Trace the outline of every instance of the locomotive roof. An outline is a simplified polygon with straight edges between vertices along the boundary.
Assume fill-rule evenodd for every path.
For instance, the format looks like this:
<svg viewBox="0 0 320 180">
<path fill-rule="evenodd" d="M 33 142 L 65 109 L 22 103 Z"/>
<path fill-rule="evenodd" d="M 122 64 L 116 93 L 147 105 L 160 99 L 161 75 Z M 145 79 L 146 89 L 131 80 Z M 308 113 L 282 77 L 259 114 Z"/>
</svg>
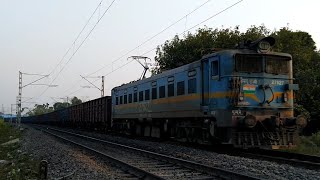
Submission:
<svg viewBox="0 0 320 180">
<path fill-rule="evenodd" d="M 238 53 L 247 54 L 261 54 L 261 53 L 257 53 L 257 51 L 249 49 L 225 49 L 227 50 L 222 50 L 205 55 L 199 60 L 193 62 L 188 64 L 183 65 L 179 67 L 173 69 L 167 70 L 159 74 L 157 74 L 148 78 L 142 79 L 143 80 L 138 80 L 117 86 L 112 89 L 119 89 L 117 88 L 123 89 L 134 86 L 160 78 L 177 73 L 195 68 L 195 67 L 199 67 L 201 64 L 200 65 L 201 60 L 209 58 L 215 56 L 219 54 L 228 54 L 233 55 Z M 288 53 L 272 52 L 273 51 L 266 53 L 262 53 L 267 55 L 285 56 L 291 58 L 293 57 Z"/>
</svg>

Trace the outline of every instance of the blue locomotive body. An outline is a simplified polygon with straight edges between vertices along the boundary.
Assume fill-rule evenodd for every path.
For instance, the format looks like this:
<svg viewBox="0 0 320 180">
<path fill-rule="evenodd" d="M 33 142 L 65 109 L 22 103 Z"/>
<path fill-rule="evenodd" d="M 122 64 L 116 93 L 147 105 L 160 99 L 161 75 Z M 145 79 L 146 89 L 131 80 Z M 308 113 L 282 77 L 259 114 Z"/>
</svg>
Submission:
<svg viewBox="0 0 320 180">
<path fill-rule="evenodd" d="M 305 126 L 306 121 L 304 117 L 295 118 L 293 114 L 293 91 L 298 89 L 297 85 L 293 84 L 292 69 L 292 59 L 289 54 L 259 51 L 255 48 L 243 48 L 219 51 L 205 56 L 200 60 L 153 76 L 149 78 L 116 87 L 112 91 L 112 114 L 113 126 L 118 130 L 133 134 L 156 137 L 167 136 L 176 138 L 183 141 L 203 143 L 212 143 L 216 140 L 223 143 L 232 144 L 237 147 L 257 147 L 276 148 L 287 147 L 296 143 L 298 128 Z M 267 38 L 259 42 L 269 43 Z"/>
</svg>

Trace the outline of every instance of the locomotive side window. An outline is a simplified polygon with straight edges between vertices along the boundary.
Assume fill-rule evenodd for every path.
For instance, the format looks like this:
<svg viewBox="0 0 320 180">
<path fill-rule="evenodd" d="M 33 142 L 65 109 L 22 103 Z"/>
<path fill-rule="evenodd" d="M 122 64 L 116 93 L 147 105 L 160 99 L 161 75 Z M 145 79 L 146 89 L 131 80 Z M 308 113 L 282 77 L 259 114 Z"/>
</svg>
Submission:
<svg viewBox="0 0 320 180">
<path fill-rule="evenodd" d="M 143 91 L 140 91 L 139 94 L 139 102 L 142 101 L 143 101 Z"/>
<path fill-rule="evenodd" d="M 211 66 L 211 74 L 212 78 L 219 75 L 219 70 L 218 61 L 212 61 Z"/>
<path fill-rule="evenodd" d="M 129 97 L 128 102 L 131 103 L 132 103 L 132 94 L 129 94 Z"/>
<path fill-rule="evenodd" d="M 168 84 L 168 97 L 174 96 L 174 84 Z"/>
<path fill-rule="evenodd" d="M 266 56 L 266 73 L 277 74 L 288 74 L 289 72 L 289 62 L 290 58 L 289 57 L 271 56 Z"/>
<path fill-rule="evenodd" d="M 164 98 L 165 96 L 165 86 L 160 86 L 159 89 L 159 98 Z"/>
<path fill-rule="evenodd" d="M 120 104 L 124 103 L 123 102 L 123 96 L 120 96 Z"/>
<path fill-rule="evenodd" d="M 120 104 L 119 103 L 119 99 L 120 98 L 116 97 L 116 105 Z"/>
<path fill-rule="evenodd" d="M 124 95 L 124 104 L 127 104 L 127 95 Z"/>
<path fill-rule="evenodd" d="M 137 102 L 137 92 L 134 92 L 134 102 Z"/>
<path fill-rule="evenodd" d="M 188 94 L 196 93 L 196 78 L 192 78 L 194 79 L 189 79 L 188 82 Z"/>
<path fill-rule="evenodd" d="M 149 90 L 145 90 L 145 100 L 150 100 L 150 90 L 148 89 Z"/>
<path fill-rule="evenodd" d="M 258 55 L 257 55 L 239 54 L 237 56 L 236 54 L 235 61 L 236 66 L 235 70 L 239 72 L 253 73 L 257 73 L 262 72 L 263 64 L 263 57 Z"/>
<path fill-rule="evenodd" d="M 185 93 L 185 85 L 184 81 L 181 81 L 177 83 L 177 95 L 184 95 Z"/>
<path fill-rule="evenodd" d="M 157 99 L 157 88 L 155 87 L 156 88 L 152 88 L 152 99 Z"/>
</svg>

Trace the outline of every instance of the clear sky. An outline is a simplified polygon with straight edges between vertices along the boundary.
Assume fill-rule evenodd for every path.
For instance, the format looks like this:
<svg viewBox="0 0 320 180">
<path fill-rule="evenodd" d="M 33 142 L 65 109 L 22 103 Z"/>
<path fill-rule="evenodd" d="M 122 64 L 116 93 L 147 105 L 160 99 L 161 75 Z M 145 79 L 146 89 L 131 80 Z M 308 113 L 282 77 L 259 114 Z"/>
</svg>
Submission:
<svg viewBox="0 0 320 180">
<path fill-rule="evenodd" d="M 110 91 L 113 87 L 139 78 L 144 69 L 136 62 L 132 62 L 124 66 L 128 62 L 127 57 L 135 55 L 144 55 L 153 59 L 155 55 L 155 50 L 151 50 L 168 40 L 231 5 L 237 2 L 237 0 L 211 0 L 202 7 L 153 39 L 137 48 L 137 46 L 207 1 L 208 0 L 157 0 L 116 0 L 85 42 L 74 56 L 70 58 L 103 13 L 108 7 L 112 0 L 104 0 L 79 38 L 72 47 L 73 42 L 101 0 L 56 0 L 52 1 L 46 0 L 0 0 L 0 104 L 4 106 L 4 111 L 9 112 L 10 105 L 15 103 L 18 92 L 18 72 L 48 74 L 53 71 L 50 76 L 37 83 L 48 84 L 53 81 L 59 87 L 49 88 L 44 94 L 45 86 L 28 86 L 23 89 L 23 99 L 33 97 L 29 102 L 41 104 L 47 102 L 52 104 L 54 100 L 59 101 L 67 96 L 76 96 L 85 100 L 94 99 L 100 96 L 99 90 L 92 88 L 81 88 L 81 86 L 89 86 L 87 82 L 81 79 L 80 75 L 87 75 L 101 69 L 96 73 L 91 76 L 107 75 L 105 79 L 105 94 L 110 96 Z M 266 1 L 256 0 L 243 0 L 242 2 L 197 27 L 205 27 L 216 28 L 240 26 L 240 30 L 244 31 L 252 25 L 263 25 L 272 30 L 287 27 L 293 30 L 299 30 L 309 32 L 317 44 L 318 49 L 320 45 L 320 24 L 316 18 L 320 5 L 320 1 L 316 0 L 299 1 L 295 0 L 270 0 Z M 23 75 L 23 85 L 31 82 L 39 77 Z M 57 65 L 70 47 L 72 48 L 59 65 Z M 35 104 L 22 104 L 22 107 L 31 107 Z M 100 80 L 94 83 L 100 87 Z M 122 66 L 122 69 L 114 70 Z"/>
</svg>

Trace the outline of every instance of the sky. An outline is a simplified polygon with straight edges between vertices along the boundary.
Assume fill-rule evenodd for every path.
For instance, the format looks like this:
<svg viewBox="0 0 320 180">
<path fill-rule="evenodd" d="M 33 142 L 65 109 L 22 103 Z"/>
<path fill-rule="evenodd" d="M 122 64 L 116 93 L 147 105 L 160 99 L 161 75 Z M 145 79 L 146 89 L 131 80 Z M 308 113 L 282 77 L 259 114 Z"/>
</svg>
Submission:
<svg viewBox="0 0 320 180">
<path fill-rule="evenodd" d="M 295 31 L 299 30 L 308 32 L 316 43 L 318 50 L 320 46 L 320 25 L 316 18 L 316 13 L 320 5 L 320 1 L 316 0 L 299 1 L 295 0 L 270 0 L 266 1 L 250 0 L 244 0 L 220 14 L 214 15 L 226 8 L 238 2 L 240 0 L 163 0 L 159 1 L 153 0 L 103 0 L 99 7 L 100 0 L 57 0 L 53 1 L 45 0 L 0 0 L 0 110 L 10 114 L 11 104 L 15 104 L 18 93 L 18 76 L 19 70 L 23 73 L 49 75 L 36 83 L 58 85 L 50 88 L 44 85 L 28 85 L 22 89 L 22 107 L 32 108 L 36 104 L 48 103 L 52 105 L 55 101 L 65 101 L 75 96 L 85 101 L 100 98 L 100 91 L 95 88 L 83 88 L 87 86 L 93 86 L 79 76 L 90 76 L 89 80 L 99 87 L 101 86 L 101 76 L 105 75 L 105 95 L 109 95 L 112 88 L 139 78 L 143 71 L 143 67 L 135 61 L 130 61 L 129 56 L 142 55 L 154 59 L 156 47 L 171 39 L 176 35 L 182 35 L 186 31 L 194 33 L 196 29 L 205 27 L 214 28 L 225 28 L 239 26 L 241 31 L 245 31 L 250 26 L 264 24 L 269 30 L 277 30 L 285 26 Z M 23 74 L 22 78 L 24 86 L 41 77 Z M 163 30 L 180 19 L 182 20 L 162 32 Z M 190 15 L 186 15 L 201 5 L 201 7 Z M 199 25 L 199 23 L 213 16 L 215 17 Z M 80 36 L 76 39 L 81 30 Z M 194 29 L 190 29 L 198 24 Z"/>
</svg>

